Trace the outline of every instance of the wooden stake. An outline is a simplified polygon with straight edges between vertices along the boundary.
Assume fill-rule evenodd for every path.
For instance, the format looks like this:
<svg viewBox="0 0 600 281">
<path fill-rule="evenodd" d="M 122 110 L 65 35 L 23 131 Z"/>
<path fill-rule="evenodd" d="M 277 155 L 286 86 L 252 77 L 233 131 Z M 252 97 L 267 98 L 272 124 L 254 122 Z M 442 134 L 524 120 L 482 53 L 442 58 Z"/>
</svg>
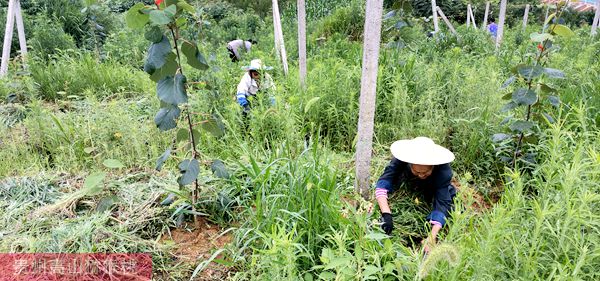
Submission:
<svg viewBox="0 0 600 281">
<path fill-rule="evenodd" d="M 504 27 L 506 11 L 507 0 L 501 0 L 500 6 L 499 21 L 497 33 L 496 42 L 496 51 L 500 48 L 502 40 Z"/>
<path fill-rule="evenodd" d="M 381 31 L 383 7 L 383 0 L 367 0 L 364 35 L 363 50 L 361 85 L 361 89 L 359 101 L 359 114 L 356 149 L 356 190 L 367 200 L 369 199 L 370 175 L 370 168 L 372 153 L 372 143 L 374 128 L 374 122 L 378 66 L 379 51 L 381 38 Z"/>
<path fill-rule="evenodd" d="M 527 25 L 529 9 L 530 9 L 530 5 L 528 3 L 525 8 L 525 10 L 523 18 L 523 23 L 522 30 L 525 31 Z"/>
<path fill-rule="evenodd" d="M 471 18 L 469 10 L 470 10 L 470 4 L 468 4 L 466 13 L 467 15 L 467 20 L 466 24 L 467 28 L 470 27 Z"/>
<path fill-rule="evenodd" d="M 305 0 L 297 0 L 298 28 L 298 41 L 299 63 L 299 76 L 300 84 L 303 89 L 306 89 L 307 62 L 306 47 L 306 19 L 305 4 Z"/>
<path fill-rule="evenodd" d="M 439 5 L 436 9 L 439 15 L 444 21 L 445 23 L 454 35 L 457 35 L 457 33 L 456 31 L 441 9 L 440 9 Z"/>
<path fill-rule="evenodd" d="M 280 52 L 281 60 L 283 65 L 284 73 L 287 77 L 288 71 L 287 56 L 282 31 L 280 15 L 277 0 L 272 0 L 273 8 L 274 19 L 276 43 L 276 49 Z"/>
<path fill-rule="evenodd" d="M 472 7 L 469 3 L 468 10 L 470 14 L 471 20 L 474 28 L 477 29 L 476 23 Z"/>
<path fill-rule="evenodd" d="M 0 77 L 5 76 L 8 71 L 8 63 L 10 59 L 10 54 L 14 28 L 15 20 L 16 20 L 19 41 L 21 53 L 22 61 L 23 59 L 24 68 L 27 66 L 25 65 L 27 52 L 26 40 L 20 4 L 19 0 L 9 0 L 7 12 L 7 18 L 4 39 L 2 53 L 2 59 L 0 67 Z"/>
<path fill-rule="evenodd" d="M 434 30 L 435 34 L 437 34 L 439 30 L 438 15 L 436 11 L 437 3 L 436 5 L 436 0 L 431 0 L 432 12 L 434 26 Z"/>
<path fill-rule="evenodd" d="M 597 0 L 596 5 L 596 9 L 594 18 L 592 26 L 591 33 L 592 36 L 596 36 L 597 34 L 597 30 L 598 26 L 600 23 L 600 0 Z"/>
<path fill-rule="evenodd" d="M 486 2 L 486 6 L 485 10 L 484 17 L 482 25 L 482 29 L 486 29 L 486 28 L 488 24 L 488 18 L 490 2 Z"/>
</svg>

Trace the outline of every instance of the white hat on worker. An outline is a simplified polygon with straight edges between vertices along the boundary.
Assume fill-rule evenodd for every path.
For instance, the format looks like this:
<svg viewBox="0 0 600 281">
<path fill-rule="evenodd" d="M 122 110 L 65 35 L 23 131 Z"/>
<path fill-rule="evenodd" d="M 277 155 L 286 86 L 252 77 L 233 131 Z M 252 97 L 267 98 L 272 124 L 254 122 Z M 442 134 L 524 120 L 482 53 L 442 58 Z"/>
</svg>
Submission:
<svg viewBox="0 0 600 281">
<path fill-rule="evenodd" d="M 426 165 L 439 165 L 452 162 L 455 158 L 454 154 L 449 150 L 441 146 L 434 143 L 434 141 L 426 137 L 417 137 L 413 139 L 399 140 L 393 143 L 390 148 L 394 157 L 401 161 L 413 164 Z"/>
<path fill-rule="evenodd" d="M 243 66 L 242 69 L 246 71 L 255 70 L 270 70 L 273 68 L 269 66 L 265 66 L 260 59 L 253 59 L 250 63 L 250 65 L 248 66 Z"/>
</svg>

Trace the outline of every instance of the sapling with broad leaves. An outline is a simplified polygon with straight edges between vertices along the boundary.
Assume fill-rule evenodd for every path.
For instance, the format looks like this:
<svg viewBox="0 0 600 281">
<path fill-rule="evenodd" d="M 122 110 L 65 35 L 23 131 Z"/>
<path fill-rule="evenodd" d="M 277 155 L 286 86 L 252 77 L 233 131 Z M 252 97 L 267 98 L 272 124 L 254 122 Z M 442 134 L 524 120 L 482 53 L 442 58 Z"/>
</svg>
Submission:
<svg viewBox="0 0 600 281">
<path fill-rule="evenodd" d="M 199 122 L 194 122 L 193 115 L 203 115 L 192 112 L 188 100 L 188 83 L 182 64 L 182 56 L 185 56 L 188 66 L 202 71 L 208 70 L 209 66 L 205 58 L 200 52 L 196 43 L 185 39 L 180 36 L 180 31 L 188 26 L 188 18 L 195 18 L 195 8 L 183 0 L 155 0 L 155 5 L 136 4 L 126 13 L 126 22 L 130 28 L 139 30 L 144 32 L 144 37 L 150 42 L 145 63 L 143 69 L 156 84 L 157 96 L 160 102 L 160 108 L 153 120 L 160 131 L 175 131 L 173 143 L 157 160 L 156 169 L 160 170 L 173 151 L 177 151 L 183 155 L 178 167 L 181 174 L 178 180 L 180 186 L 193 185 L 192 194 L 192 208 L 197 203 L 199 191 L 198 177 L 200 169 L 199 154 L 197 147 L 200 133 L 194 126 L 200 124 L 202 128 L 216 135 L 222 135 L 222 127 L 219 121 L 212 117 Z"/>
<path fill-rule="evenodd" d="M 503 107 L 502 112 L 517 111 L 525 113 L 523 118 L 517 118 L 512 115 L 506 118 L 502 123 L 508 125 L 509 133 L 497 133 L 492 136 L 492 140 L 498 144 L 497 151 L 503 161 L 515 168 L 519 158 L 530 164 L 535 163 L 535 155 L 533 151 L 527 151 L 526 144 L 534 144 L 538 141 L 537 135 L 540 130 L 540 125 L 544 123 L 553 123 L 554 119 L 547 110 L 553 107 L 557 108 L 561 105 L 557 90 L 551 86 L 550 82 L 555 79 L 565 79 L 566 75 L 563 71 L 546 66 L 551 55 L 560 50 L 554 42 L 556 37 L 569 37 L 574 35 L 570 28 L 558 23 L 561 16 L 567 6 L 568 1 L 557 4 L 557 12 L 548 17 L 544 25 L 554 22 L 546 31 L 541 33 L 535 32 L 529 35 L 535 46 L 534 52 L 526 53 L 522 63 L 512 68 L 513 75 L 502 84 L 501 89 L 507 89 L 511 84 L 515 84 L 515 90 L 504 95 L 502 99 L 511 100 Z"/>
</svg>

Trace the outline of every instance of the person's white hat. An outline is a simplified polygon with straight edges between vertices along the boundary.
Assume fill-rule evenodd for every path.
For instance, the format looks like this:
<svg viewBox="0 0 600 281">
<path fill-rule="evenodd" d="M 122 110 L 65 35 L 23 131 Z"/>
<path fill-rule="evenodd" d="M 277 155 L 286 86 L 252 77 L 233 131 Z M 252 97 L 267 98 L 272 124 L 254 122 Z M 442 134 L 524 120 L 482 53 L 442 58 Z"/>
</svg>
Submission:
<svg viewBox="0 0 600 281">
<path fill-rule="evenodd" d="M 390 149 L 394 157 L 401 161 L 413 164 L 426 165 L 439 165 L 452 162 L 455 158 L 454 154 L 449 150 L 441 146 L 434 143 L 430 138 L 424 137 L 415 137 L 417 138 L 406 140 L 398 140 L 391 145 Z"/>
<path fill-rule="evenodd" d="M 263 65 L 262 61 L 259 59 L 253 59 L 250 63 L 250 65 L 248 66 L 243 66 L 242 69 L 246 71 L 255 70 L 271 70 L 272 68 L 273 67 Z"/>
</svg>

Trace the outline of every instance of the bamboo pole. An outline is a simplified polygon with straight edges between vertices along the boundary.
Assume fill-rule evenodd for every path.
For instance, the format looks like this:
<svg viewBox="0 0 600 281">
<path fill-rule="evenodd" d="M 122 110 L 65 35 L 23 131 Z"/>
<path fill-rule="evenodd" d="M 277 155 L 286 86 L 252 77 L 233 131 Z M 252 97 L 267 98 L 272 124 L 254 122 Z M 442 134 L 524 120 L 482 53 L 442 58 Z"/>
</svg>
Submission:
<svg viewBox="0 0 600 281">
<path fill-rule="evenodd" d="M 467 15 L 467 20 L 466 24 L 467 28 L 470 27 L 471 20 L 470 11 L 469 13 L 470 8 L 470 4 L 468 4 L 466 13 Z"/>
<path fill-rule="evenodd" d="M 488 16 L 489 12 L 490 2 L 488 2 L 490 1 L 486 2 L 486 6 L 485 10 L 484 17 L 482 25 L 482 29 L 485 29 L 488 24 Z"/>
<path fill-rule="evenodd" d="M 275 36 L 279 38 L 275 38 L 277 44 L 276 49 L 280 52 L 281 60 L 283 65 L 284 73 L 287 77 L 288 71 L 287 56 L 282 31 L 280 15 L 277 0 L 272 0 L 273 8 L 274 19 L 275 31 L 276 32 Z"/>
<path fill-rule="evenodd" d="M 436 11 L 437 3 L 436 5 L 436 0 L 431 0 L 432 12 L 434 27 L 434 32 L 437 34 L 439 30 L 439 29 L 438 15 Z"/>
<path fill-rule="evenodd" d="M 374 122 L 378 66 L 379 51 L 381 38 L 381 31 L 383 7 L 383 0 L 367 0 L 366 5 L 365 27 L 364 34 L 361 85 L 359 114 L 356 149 L 356 189 L 364 199 L 369 199 L 369 191 L 370 181 L 369 181 L 372 152 L 372 145 L 374 126 Z"/>
<path fill-rule="evenodd" d="M 527 25 L 528 17 L 530 6 L 528 3 L 525 8 L 525 10 L 523 18 L 523 23 L 522 30 L 525 31 Z"/>
<path fill-rule="evenodd" d="M 10 59 L 10 53 L 14 27 L 15 18 L 14 14 L 15 8 L 15 0 L 9 0 L 7 12 L 7 20 L 5 30 L 3 46 L 2 53 L 2 59 L 0 67 L 0 76 L 6 76 L 8 69 L 8 62 Z"/>
<path fill-rule="evenodd" d="M 456 31 L 441 9 L 440 9 L 439 5 L 436 9 L 439 15 L 443 20 L 448 27 L 454 35 L 457 35 L 457 33 Z"/>
<path fill-rule="evenodd" d="M 477 29 L 476 23 L 472 7 L 469 3 L 469 7 L 468 8 L 472 22 L 474 28 Z"/>
<path fill-rule="evenodd" d="M 299 63 L 299 76 L 300 84 L 303 89 L 306 89 L 307 64 L 306 43 L 306 21 L 305 0 L 297 0 L 298 25 L 298 41 Z"/>
<path fill-rule="evenodd" d="M 596 36 L 597 34 L 597 30 L 598 26 L 600 23 L 600 0 L 597 0 L 596 5 L 596 10 L 592 26 L 591 33 L 592 36 Z"/>
<path fill-rule="evenodd" d="M 500 6 L 499 21 L 497 34 L 496 41 L 496 51 L 500 48 L 503 36 L 504 27 L 505 21 L 506 10 L 507 0 L 501 0 Z"/>
</svg>

